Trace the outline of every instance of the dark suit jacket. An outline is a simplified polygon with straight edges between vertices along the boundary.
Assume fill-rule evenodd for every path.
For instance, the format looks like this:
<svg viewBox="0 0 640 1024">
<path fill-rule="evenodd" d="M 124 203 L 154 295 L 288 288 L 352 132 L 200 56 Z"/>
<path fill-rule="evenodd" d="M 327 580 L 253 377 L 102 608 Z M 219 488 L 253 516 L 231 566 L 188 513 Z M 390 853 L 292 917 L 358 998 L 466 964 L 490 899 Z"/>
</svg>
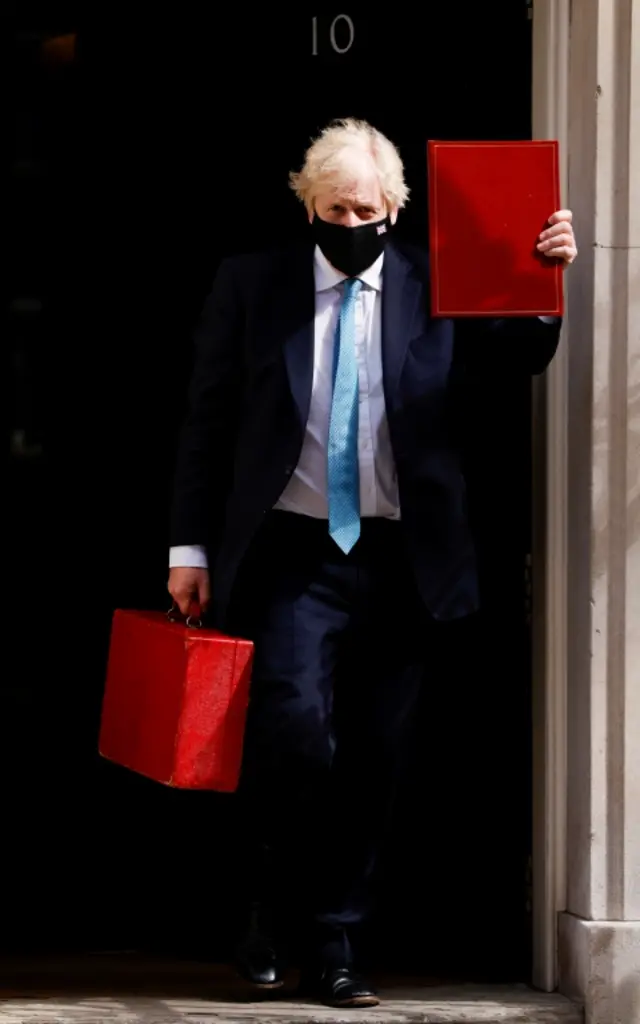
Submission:
<svg viewBox="0 0 640 1024">
<path fill-rule="evenodd" d="M 222 263 L 204 309 L 196 337 L 196 361 L 190 389 L 189 410 L 179 443 L 170 540 L 171 545 L 204 544 L 209 551 L 216 622 L 222 629 L 238 570 L 267 513 L 277 501 L 296 467 L 304 435 L 312 384 L 315 296 L 312 246 L 306 244 L 276 253 L 237 257 Z M 536 319 L 454 321 L 430 318 L 428 257 L 422 252 L 389 243 L 384 257 L 382 302 L 382 353 L 387 415 L 397 470 L 403 530 L 422 596 L 429 611 L 437 618 L 452 619 L 468 614 L 478 607 L 478 579 L 456 428 L 460 380 L 475 367 L 529 374 L 542 373 L 552 358 L 559 340 L 559 323 L 551 325 Z"/>
</svg>

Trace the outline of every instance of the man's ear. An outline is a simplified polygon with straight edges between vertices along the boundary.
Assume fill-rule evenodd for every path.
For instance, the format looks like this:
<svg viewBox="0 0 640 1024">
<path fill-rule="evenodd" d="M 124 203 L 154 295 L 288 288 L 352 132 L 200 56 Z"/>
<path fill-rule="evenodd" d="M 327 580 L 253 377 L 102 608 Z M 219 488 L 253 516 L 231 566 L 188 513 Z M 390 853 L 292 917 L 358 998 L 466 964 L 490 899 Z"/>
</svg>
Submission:
<svg viewBox="0 0 640 1024">
<path fill-rule="evenodd" d="M 396 225 L 395 224 L 397 220 L 399 211 L 398 207 L 394 207 L 389 210 L 389 217 L 392 225 Z"/>
</svg>

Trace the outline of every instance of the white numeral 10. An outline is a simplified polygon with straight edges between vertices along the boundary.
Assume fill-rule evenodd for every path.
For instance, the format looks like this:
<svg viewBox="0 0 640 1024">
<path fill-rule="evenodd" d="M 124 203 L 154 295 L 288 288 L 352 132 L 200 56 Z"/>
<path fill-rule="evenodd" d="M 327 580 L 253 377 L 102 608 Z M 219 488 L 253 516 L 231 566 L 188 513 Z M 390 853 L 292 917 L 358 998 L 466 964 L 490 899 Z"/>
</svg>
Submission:
<svg viewBox="0 0 640 1024">
<path fill-rule="evenodd" d="M 329 33 L 329 39 L 331 47 L 337 54 L 345 54 L 350 50 L 354 42 L 355 36 L 355 29 L 353 21 L 347 14 L 342 14 L 335 17 L 330 24 Z M 312 55 L 318 55 L 318 19 L 314 16 L 312 19 Z M 348 37 L 344 45 L 339 46 L 336 37 L 336 29 L 343 21 L 348 31 Z"/>
</svg>

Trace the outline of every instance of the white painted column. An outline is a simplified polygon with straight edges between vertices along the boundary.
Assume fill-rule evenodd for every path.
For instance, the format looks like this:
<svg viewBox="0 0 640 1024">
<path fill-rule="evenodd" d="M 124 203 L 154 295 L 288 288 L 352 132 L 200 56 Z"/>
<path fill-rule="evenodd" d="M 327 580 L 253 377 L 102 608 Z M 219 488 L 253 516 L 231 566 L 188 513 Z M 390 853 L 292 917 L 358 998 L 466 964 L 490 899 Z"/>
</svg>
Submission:
<svg viewBox="0 0 640 1024">
<path fill-rule="evenodd" d="M 566 433 L 568 481 L 566 497 L 567 557 L 567 693 L 566 908 L 560 919 L 559 946 L 560 988 L 585 1001 L 587 1024 L 629 1024 L 640 1019 L 640 0 L 572 0 L 569 39 L 568 121 L 568 193 L 580 249 L 579 261 L 570 272 Z"/>
</svg>

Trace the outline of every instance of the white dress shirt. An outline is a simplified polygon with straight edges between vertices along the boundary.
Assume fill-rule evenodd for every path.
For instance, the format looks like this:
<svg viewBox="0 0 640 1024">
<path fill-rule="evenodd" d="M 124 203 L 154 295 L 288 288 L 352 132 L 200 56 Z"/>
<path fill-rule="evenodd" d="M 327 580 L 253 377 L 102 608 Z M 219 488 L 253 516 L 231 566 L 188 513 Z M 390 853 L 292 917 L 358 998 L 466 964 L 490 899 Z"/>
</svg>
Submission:
<svg viewBox="0 0 640 1024">
<path fill-rule="evenodd" d="M 383 384 L 381 341 L 381 292 L 383 255 L 372 266 L 358 276 L 363 284 L 355 300 L 355 342 L 359 390 L 358 451 L 361 517 L 396 518 L 400 515 L 396 475 L 386 415 Z M 320 250 L 316 249 L 315 260 L 316 308 L 312 389 L 308 420 L 298 466 L 275 508 L 328 520 L 327 483 L 327 456 L 335 341 L 345 276 L 332 268 Z"/>
<path fill-rule="evenodd" d="M 358 446 L 361 516 L 400 519 L 400 512 L 396 471 L 390 440 L 384 397 L 381 342 L 381 301 L 383 254 L 373 265 L 358 276 L 364 285 L 357 295 L 355 312 L 356 328 L 355 341 L 359 380 L 359 409 Z M 331 266 L 317 246 L 314 261 L 316 299 L 315 304 L 314 355 L 311 401 L 299 464 L 274 508 L 321 519 L 328 519 L 327 484 L 327 457 L 329 422 L 332 393 L 332 373 L 335 338 L 345 276 Z M 170 567 L 207 567 L 206 550 L 201 545 L 171 547 L 169 561 Z M 540 317 L 546 322 L 553 322 L 554 317 Z"/>
</svg>

